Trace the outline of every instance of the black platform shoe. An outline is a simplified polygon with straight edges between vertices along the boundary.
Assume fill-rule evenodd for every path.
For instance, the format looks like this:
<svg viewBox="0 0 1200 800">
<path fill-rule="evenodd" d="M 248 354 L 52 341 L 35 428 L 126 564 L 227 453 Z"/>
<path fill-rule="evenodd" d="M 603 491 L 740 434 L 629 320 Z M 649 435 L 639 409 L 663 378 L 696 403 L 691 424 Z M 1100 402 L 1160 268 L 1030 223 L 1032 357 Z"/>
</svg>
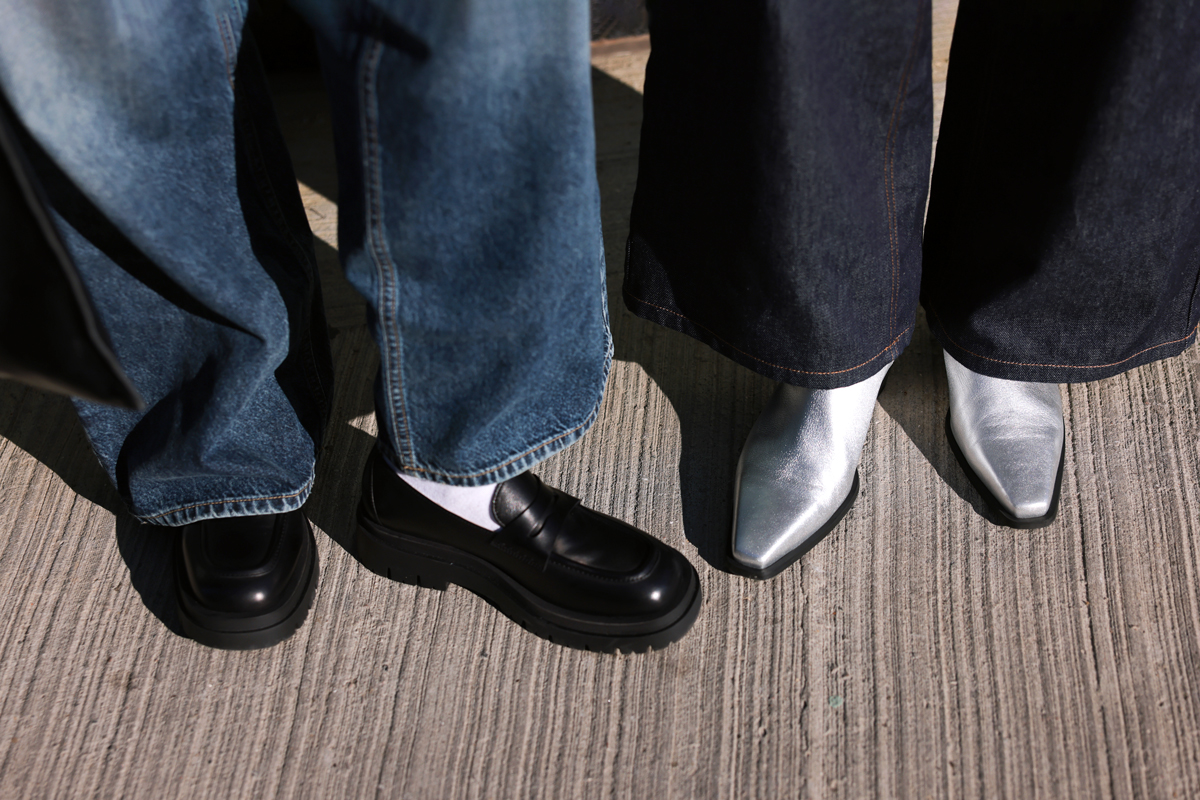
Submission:
<svg viewBox="0 0 1200 800">
<path fill-rule="evenodd" d="M 181 527 L 176 546 L 175 561 L 178 607 L 184 633 L 202 644 L 221 649 L 251 649 L 267 647 L 288 638 L 303 623 L 313 599 L 318 577 L 318 554 L 309 523 L 300 510 L 279 514 L 206 520 Z"/>
<path fill-rule="evenodd" d="M 680 553 L 625 523 L 583 507 L 578 501 L 526 472 L 497 486 L 491 512 L 502 528 L 496 532 L 481 528 L 438 506 L 405 483 L 375 450 L 367 461 L 354 553 L 367 568 L 396 581 L 443 590 L 452 582 L 479 595 L 529 631 L 558 644 L 601 652 L 640 652 L 664 646 L 682 637 L 695 621 L 702 603 L 698 573 Z"/>
</svg>

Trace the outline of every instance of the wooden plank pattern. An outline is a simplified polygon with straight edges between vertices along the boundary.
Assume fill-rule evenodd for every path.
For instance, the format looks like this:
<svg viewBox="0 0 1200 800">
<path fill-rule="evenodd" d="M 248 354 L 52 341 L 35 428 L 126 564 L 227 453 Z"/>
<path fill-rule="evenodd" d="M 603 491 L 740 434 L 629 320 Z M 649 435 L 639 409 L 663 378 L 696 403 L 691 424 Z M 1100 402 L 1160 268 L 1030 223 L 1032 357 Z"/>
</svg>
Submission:
<svg viewBox="0 0 1200 800">
<path fill-rule="evenodd" d="M 265 652 L 210 651 L 182 638 L 172 602 L 169 531 L 140 526 L 127 515 L 93 459 L 69 402 L 0 382 L 0 660 L 0 797 L 600 798 L 625 797 L 1186 798 L 1200 794 L 1200 437 L 1198 348 L 1110 380 L 1066 387 L 1067 456 L 1061 517 L 1044 531 L 1016 531 L 992 525 L 945 442 L 946 384 L 939 351 L 922 323 L 880 398 L 863 460 L 861 499 L 836 532 L 795 567 L 768 583 L 733 577 L 717 569 L 728 534 L 733 470 L 741 444 L 772 385 L 682 336 L 633 318 L 619 301 L 624 239 L 636 173 L 644 42 L 606 44 L 594 71 L 599 159 L 616 359 L 599 421 L 583 442 L 538 467 L 540 474 L 600 509 L 651 530 L 691 558 L 701 572 L 706 605 L 690 636 L 662 653 L 608 656 L 565 650 L 527 635 L 471 593 L 400 586 L 368 573 L 347 555 L 360 467 L 375 435 L 370 384 L 377 362 L 360 299 L 337 273 L 336 191 L 326 106 L 314 77 L 280 80 L 276 97 L 316 236 L 338 372 L 333 425 L 308 512 L 320 531 L 321 582 L 310 619 L 292 640 Z M 935 3 L 935 80 L 942 81 L 955 4 Z"/>
</svg>

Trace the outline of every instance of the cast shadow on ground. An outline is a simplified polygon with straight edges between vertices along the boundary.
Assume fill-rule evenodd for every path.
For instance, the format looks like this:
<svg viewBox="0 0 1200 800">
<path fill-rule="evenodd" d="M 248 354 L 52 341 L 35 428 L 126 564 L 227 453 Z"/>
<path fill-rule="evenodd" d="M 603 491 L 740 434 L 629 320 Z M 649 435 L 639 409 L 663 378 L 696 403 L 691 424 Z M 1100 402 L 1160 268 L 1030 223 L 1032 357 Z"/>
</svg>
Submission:
<svg viewBox="0 0 1200 800">
<path fill-rule="evenodd" d="M 176 634 L 181 632 L 174 604 L 171 568 L 171 550 L 174 539 L 165 528 L 143 525 L 128 512 L 91 449 L 75 410 L 68 399 L 8 381 L 0 381 L 0 435 L 53 471 L 72 492 L 114 515 L 116 543 L 129 571 L 131 582 L 147 609 Z"/>
<path fill-rule="evenodd" d="M 0 435 L 53 471 L 72 492 L 114 515 L 116 545 L 129 573 L 130 581 L 146 608 L 172 632 L 182 635 L 175 603 L 172 553 L 175 541 L 172 529 L 141 523 L 128 512 L 91 449 L 74 408 L 68 399 L 9 381 L 0 381 Z M 375 371 L 369 358 L 336 370 L 334 412 L 318 462 L 313 492 L 305 509 L 312 522 L 345 549 L 353 532 L 354 509 L 357 502 L 361 469 L 375 438 L 349 423 L 370 409 L 370 384 Z M 339 343 L 335 335 L 335 353 Z"/>
<path fill-rule="evenodd" d="M 924 312 L 918 308 L 916 325 L 911 342 L 889 371 L 885 388 L 879 395 L 878 402 L 932 466 L 942 481 L 987 520 L 997 522 L 993 513 L 972 485 L 952 454 L 945 432 L 945 422 L 949 408 L 947 382 L 942 351 L 926 324 Z"/>
</svg>

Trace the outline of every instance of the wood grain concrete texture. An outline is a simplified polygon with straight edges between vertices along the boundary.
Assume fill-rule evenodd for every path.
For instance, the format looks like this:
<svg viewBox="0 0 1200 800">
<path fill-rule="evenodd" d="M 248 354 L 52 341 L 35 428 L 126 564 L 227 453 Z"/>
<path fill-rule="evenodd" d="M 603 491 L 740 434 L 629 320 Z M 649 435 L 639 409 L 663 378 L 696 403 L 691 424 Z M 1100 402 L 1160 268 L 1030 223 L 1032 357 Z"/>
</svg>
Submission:
<svg viewBox="0 0 1200 800">
<path fill-rule="evenodd" d="M 280 80 L 276 94 L 326 276 L 338 385 L 334 422 L 309 510 L 319 534 L 322 576 L 313 611 L 298 635 L 272 650 L 244 653 L 212 651 L 182 638 L 171 598 L 170 532 L 140 526 L 127 515 L 96 465 L 68 402 L 8 383 L 0 384 L 0 703 L 0 797 L 606 798 L 633 797 L 1183 798 L 1200 796 L 1200 356 L 1196 349 L 1112 379 L 1064 388 L 1068 422 L 1062 508 L 1057 523 L 1040 531 L 1016 531 L 994 525 L 951 455 L 942 430 L 948 401 L 939 350 L 923 327 L 892 371 L 865 449 L 861 498 L 841 526 L 795 567 L 768 583 L 734 577 L 714 567 L 726 546 L 733 470 L 741 443 L 772 386 L 685 337 L 634 319 L 618 300 L 627 215 L 635 179 L 644 45 L 620 41 L 597 52 L 594 76 L 601 180 L 616 358 L 600 420 L 583 442 L 538 467 L 540 473 L 597 508 L 649 529 L 687 554 L 700 571 L 707 602 L 693 631 L 673 648 L 651 654 L 607 656 L 562 649 L 524 633 L 471 593 L 399 586 L 366 572 L 347 553 L 361 463 L 373 440 L 370 383 L 377 361 L 360 300 L 337 274 L 335 185 L 326 102 L 311 76 Z M 942 74 L 954 5 L 935 5 Z"/>
</svg>

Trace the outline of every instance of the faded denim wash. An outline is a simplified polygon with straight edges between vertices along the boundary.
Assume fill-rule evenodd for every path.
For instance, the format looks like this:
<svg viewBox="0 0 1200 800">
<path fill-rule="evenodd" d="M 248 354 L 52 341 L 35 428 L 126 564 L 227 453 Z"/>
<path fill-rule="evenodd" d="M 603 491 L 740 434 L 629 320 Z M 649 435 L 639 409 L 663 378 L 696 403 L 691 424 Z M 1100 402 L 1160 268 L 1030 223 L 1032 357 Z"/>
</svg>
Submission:
<svg viewBox="0 0 1200 800">
<path fill-rule="evenodd" d="M 174 526 L 205 518 L 277 512 L 299 507 L 308 496 L 332 398 L 332 373 L 312 240 L 252 42 L 242 39 L 245 3 L 169 0 L 156 3 L 5 0 L 0 6 L 0 83 L 26 128 L 26 144 L 58 216 L 57 221 L 127 372 L 149 405 L 142 414 L 76 402 L 95 452 L 134 514 L 149 522 Z M 369 300 L 370 326 L 382 353 L 378 396 L 384 450 L 405 471 L 445 483 L 471 485 L 509 478 L 579 438 L 594 418 L 607 376 L 609 353 L 588 71 L 587 3 L 558 0 L 442 0 L 418 3 L 306 2 L 301 10 L 317 25 L 336 119 L 340 186 L 340 251 L 349 279 Z"/>
</svg>

